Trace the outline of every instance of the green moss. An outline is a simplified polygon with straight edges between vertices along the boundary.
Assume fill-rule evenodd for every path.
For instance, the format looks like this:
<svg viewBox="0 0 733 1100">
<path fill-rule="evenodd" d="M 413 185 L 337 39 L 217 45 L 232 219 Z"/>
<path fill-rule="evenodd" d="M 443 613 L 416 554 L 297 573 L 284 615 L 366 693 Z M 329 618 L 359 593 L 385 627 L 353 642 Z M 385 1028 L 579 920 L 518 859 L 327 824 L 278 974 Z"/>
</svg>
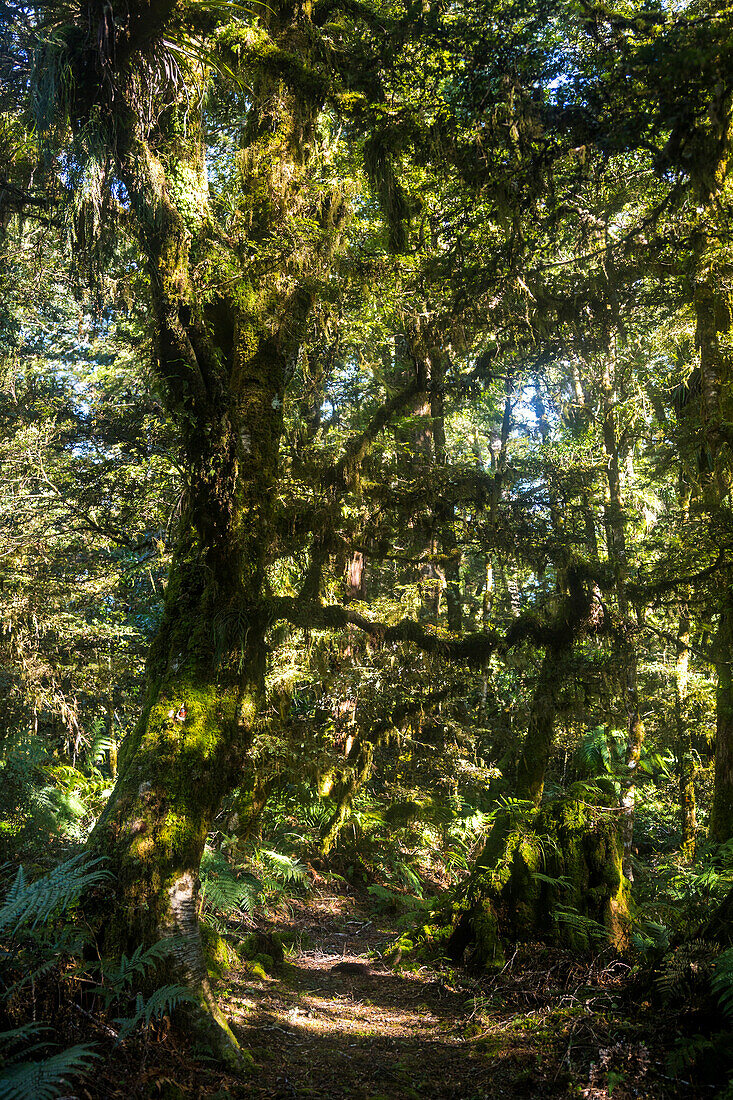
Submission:
<svg viewBox="0 0 733 1100">
<path fill-rule="evenodd" d="M 265 953 L 258 953 L 252 961 L 262 967 L 267 974 L 273 974 L 275 970 L 275 962 L 272 956 Z"/>
<path fill-rule="evenodd" d="M 494 907 L 488 899 L 484 899 L 475 908 L 472 914 L 472 923 L 475 939 L 475 945 L 474 960 L 487 968 L 502 967 L 506 961 L 499 933 L 499 925 Z"/>
<path fill-rule="evenodd" d="M 186 228 L 192 235 L 199 229 L 208 209 L 208 197 L 206 181 L 202 175 L 198 164 L 179 159 L 168 166 L 167 179 L 168 192 Z"/>
<path fill-rule="evenodd" d="M 407 958 L 412 955 L 415 949 L 415 938 L 414 934 L 403 933 L 398 940 L 391 944 L 385 953 L 385 957 L 388 962 L 394 963 Z"/>
<path fill-rule="evenodd" d="M 249 973 L 261 980 L 265 980 L 267 977 L 267 972 L 260 962 L 248 960 L 245 965 L 245 970 Z"/>
<path fill-rule="evenodd" d="M 446 947 L 452 957 L 490 966 L 503 962 L 502 942 L 543 940 L 585 950 L 602 937 L 619 949 L 624 947 L 627 933 L 629 885 L 622 872 L 623 848 L 616 813 L 569 797 L 544 804 L 538 811 L 518 816 L 510 811 L 498 818 L 476 871 L 472 876 L 454 919 L 454 931 Z"/>
<path fill-rule="evenodd" d="M 236 948 L 210 926 L 201 922 L 200 929 L 205 960 L 210 977 L 221 979 L 239 962 Z"/>
</svg>

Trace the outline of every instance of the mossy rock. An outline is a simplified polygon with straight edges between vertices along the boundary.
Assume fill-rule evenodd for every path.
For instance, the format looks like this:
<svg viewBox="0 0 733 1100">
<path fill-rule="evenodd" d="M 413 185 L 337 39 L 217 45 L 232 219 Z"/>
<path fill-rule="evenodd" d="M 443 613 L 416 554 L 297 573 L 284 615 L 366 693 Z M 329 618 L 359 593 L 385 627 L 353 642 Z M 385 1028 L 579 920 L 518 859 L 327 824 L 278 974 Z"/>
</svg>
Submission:
<svg viewBox="0 0 733 1100">
<path fill-rule="evenodd" d="M 261 963 L 253 960 L 247 960 L 244 967 L 247 973 L 261 980 L 266 980 L 268 975 L 265 969 Z"/>
<path fill-rule="evenodd" d="M 275 970 L 275 962 L 271 955 L 264 953 L 258 953 L 251 961 L 255 964 L 257 964 L 263 968 L 267 974 L 273 974 Z"/>
<path fill-rule="evenodd" d="M 255 931 L 242 938 L 240 950 L 243 957 L 252 960 L 259 961 L 270 973 L 277 967 L 281 966 L 284 961 L 283 937 L 277 933 L 267 933 L 259 931 Z"/>
</svg>

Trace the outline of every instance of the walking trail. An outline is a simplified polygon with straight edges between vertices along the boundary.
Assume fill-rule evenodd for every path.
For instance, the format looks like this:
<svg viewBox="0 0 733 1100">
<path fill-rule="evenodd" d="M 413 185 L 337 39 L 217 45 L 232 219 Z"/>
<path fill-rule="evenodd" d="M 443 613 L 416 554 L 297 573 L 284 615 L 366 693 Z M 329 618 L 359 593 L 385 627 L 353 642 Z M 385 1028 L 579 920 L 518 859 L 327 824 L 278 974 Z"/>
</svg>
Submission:
<svg viewBox="0 0 733 1100">
<path fill-rule="evenodd" d="M 228 986 L 220 992 L 220 1002 L 243 1046 L 255 1061 L 245 1085 L 231 1086 L 222 1095 L 288 1100 L 307 1098 L 366 1100 L 491 1100 L 495 1098 L 582 1097 L 591 1100 L 685 1096 L 684 1090 L 667 1076 L 663 1056 L 644 1020 L 631 1018 L 617 1007 L 629 967 L 618 960 L 578 960 L 538 945 L 513 958 L 501 974 L 476 979 L 450 967 L 389 968 L 380 956 L 396 934 L 385 916 L 374 915 L 358 897 L 325 893 L 315 897 L 272 930 L 294 932 L 300 945 L 273 976 L 261 978 L 245 970 L 228 975 Z"/>
</svg>

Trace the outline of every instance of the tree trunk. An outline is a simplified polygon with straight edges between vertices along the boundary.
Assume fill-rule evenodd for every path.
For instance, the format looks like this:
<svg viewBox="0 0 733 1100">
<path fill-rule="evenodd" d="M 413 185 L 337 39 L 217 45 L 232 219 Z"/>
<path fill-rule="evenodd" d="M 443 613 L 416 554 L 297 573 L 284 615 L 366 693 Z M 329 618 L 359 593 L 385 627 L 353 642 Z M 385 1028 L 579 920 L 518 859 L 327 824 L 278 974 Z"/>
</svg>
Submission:
<svg viewBox="0 0 733 1100">
<path fill-rule="evenodd" d="M 460 581 L 460 570 L 461 558 L 455 531 L 455 510 L 453 504 L 449 503 L 445 506 L 440 525 L 440 542 L 444 557 L 443 568 L 445 579 L 448 629 L 456 633 L 460 633 L 463 625 L 463 617 Z M 439 349 L 433 349 L 430 357 L 432 394 L 431 401 L 435 463 L 437 467 L 444 467 L 447 462 L 445 423 L 445 354 Z"/>
<path fill-rule="evenodd" d="M 728 584 L 722 602 L 716 648 L 718 676 L 717 691 L 717 713 L 714 794 L 710 826 L 710 834 L 713 839 L 721 843 L 733 838 L 733 592 Z"/>
<path fill-rule="evenodd" d="M 482 851 L 458 897 L 459 917 L 445 947 L 450 958 L 488 966 L 504 960 L 502 939 L 539 937 L 588 947 L 588 931 L 582 932 L 584 917 L 603 925 L 610 942 L 619 947 L 626 941 L 628 917 L 627 901 L 628 883 L 622 873 L 623 833 L 616 810 L 596 809 L 566 798 L 542 803 L 545 776 L 550 757 L 557 709 L 556 687 L 562 680 L 562 665 L 580 635 L 600 626 L 600 606 L 593 585 L 589 589 L 569 570 L 567 592 L 559 606 L 553 630 L 556 642 L 547 646 L 534 693 L 529 722 L 518 765 L 517 796 L 531 808 L 510 803 L 500 808 Z M 542 882 L 552 876 L 567 879 L 567 894 Z M 568 905 L 578 910 L 576 926 L 563 915 Z"/>
<path fill-rule="evenodd" d="M 694 775 L 695 771 L 689 723 L 686 718 L 686 710 L 689 658 L 690 615 L 688 604 L 684 601 L 680 614 L 678 634 L 679 639 L 675 670 L 675 706 L 676 752 L 679 792 L 681 832 L 681 851 L 683 856 L 690 860 L 694 858 L 696 841 L 696 805 Z"/>
<path fill-rule="evenodd" d="M 556 688 L 562 680 L 562 664 L 572 648 L 574 638 L 570 636 L 556 645 L 548 646 L 545 651 L 532 701 L 528 725 L 518 762 L 516 792 L 518 798 L 532 802 L 538 807 L 542 800 L 545 778 L 553 741 L 555 721 L 557 713 Z"/>
<path fill-rule="evenodd" d="M 350 768 L 349 773 L 341 779 L 335 792 L 336 809 L 324 828 L 321 840 L 321 854 L 327 857 L 348 817 L 354 797 L 371 775 L 375 750 L 381 737 L 374 741 L 364 737 L 363 733 L 357 733 L 346 761 Z"/>
<path fill-rule="evenodd" d="M 116 881 L 115 907 L 105 929 L 105 949 L 116 954 L 175 935 L 178 978 L 185 978 L 231 1039 L 210 993 L 197 922 L 199 867 L 206 838 L 224 793 L 237 784 L 264 695 L 266 609 L 263 600 L 264 565 L 271 538 L 270 527 L 281 418 L 273 403 L 281 391 L 281 365 L 276 357 L 259 356 L 248 363 L 246 388 L 229 405 L 212 412 L 207 431 L 188 438 L 189 502 L 166 590 L 164 616 L 148 661 L 146 702 L 137 728 L 121 747 L 117 785 L 90 840 L 90 849 L 107 857 Z"/>
<path fill-rule="evenodd" d="M 310 306 L 306 280 L 241 272 L 209 294 L 194 282 L 193 269 L 213 246 L 202 122 L 191 103 L 170 102 L 154 123 L 138 116 L 135 88 L 129 87 L 129 108 L 116 104 L 118 168 L 137 218 L 141 248 L 147 261 L 156 327 L 157 368 L 164 384 L 168 411 L 179 427 L 187 483 L 186 502 L 165 595 L 163 618 L 148 659 L 145 703 L 139 723 L 120 749 L 118 782 L 88 844 L 93 852 L 106 856 L 116 883 L 115 903 L 105 925 L 103 950 L 118 954 L 174 936 L 173 976 L 190 984 L 205 1011 L 201 1019 L 223 1055 L 232 1054 L 237 1046 L 210 993 L 197 921 L 200 862 L 206 838 L 225 792 L 237 785 L 263 702 L 268 616 L 265 570 L 273 540 L 273 516 L 287 364 L 294 362 Z M 263 73 L 255 98 L 241 174 L 251 236 L 261 241 L 282 218 L 284 177 L 295 192 L 302 178 L 309 103 L 297 104 L 279 80 Z"/>
<path fill-rule="evenodd" d="M 704 441 L 712 464 L 712 477 L 704 487 L 711 510 L 716 509 L 730 490 L 733 477 L 731 458 L 732 437 L 729 425 L 731 420 L 730 385 L 733 374 L 733 354 L 730 347 L 730 336 L 733 329 L 733 296 L 730 265 L 721 264 L 718 245 L 708 241 L 700 249 L 694 299 L 696 322 L 696 341 L 700 351 L 701 389 L 701 415 Z M 717 717 L 715 759 L 715 781 L 710 830 L 712 838 L 722 843 L 733 835 L 733 597 L 728 574 L 724 582 L 717 639 Z"/>
<path fill-rule="evenodd" d="M 689 585 L 682 592 L 678 630 L 678 639 L 675 669 L 675 749 L 679 794 L 681 837 L 681 853 L 685 859 L 693 860 L 695 854 L 696 832 L 695 768 L 690 728 L 686 713 L 689 667 L 689 640 L 690 634 Z M 690 490 L 681 469 L 679 491 L 681 511 L 680 527 L 683 531 L 689 517 Z"/>
<path fill-rule="evenodd" d="M 607 359 L 604 365 L 602 388 L 603 402 L 603 441 L 607 460 L 608 482 L 608 503 L 606 513 L 606 526 L 609 558 L 614 571 L 618 609 L 623 631 L 618 641 L 623 668 L 623 694 L 627 717 L 627 737 L 626 758 L 627 778 L 621 800 L 624 825 L 624 875 L 633 882 L 631 859 L 633 839 L 635 800 L 635 770 L 639 762 L 645 734 L 639 706 L 637 657 L 635 647 L 630 636 L 631 621 L 627 589 L 627 555 L 624 512 L 621 484 L 620 465 L 615 418 L 616 395 L 612 378 L 610 361 Z"/>
</svg>

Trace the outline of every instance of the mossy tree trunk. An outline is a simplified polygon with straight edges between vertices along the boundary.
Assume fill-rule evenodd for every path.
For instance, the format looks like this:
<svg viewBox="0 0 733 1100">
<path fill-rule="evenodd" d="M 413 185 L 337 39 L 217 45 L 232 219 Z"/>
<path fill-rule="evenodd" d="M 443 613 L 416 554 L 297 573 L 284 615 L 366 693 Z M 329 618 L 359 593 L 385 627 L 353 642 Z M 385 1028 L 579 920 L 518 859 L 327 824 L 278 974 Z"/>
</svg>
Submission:
<svg viewBox="0 0 733 1100">
<path fill-rule="evenodd" d="M 323 241 L 313 236 L 296 269 L 262 270 L 244 257 L 266 247 L 292 210 L 301 214 L 308 199 L 307 164 L 319 102 L 316 84 L 297 90 L 271 71 L 266 58 L 251 58 L 244 148 L 239 166 L 241 221 L 250 239 L 232 243 L 215 223 L 208 192 L 201 64 L 196 60 L 185 67 L 187 95 L 171 79 L 152 89 L 153 105 L 143 96 L 147 51 L 178 17 L 176 8 L 155 1 L 129 4 L 126 25 L 111 24 L 119 40 L 95 93 L 89 82 L 87 54 L 80 52 L 79 96 L 98 95 L 100 101 L 79 103 L 76 110 L 109 120 L 109 149 L 130 200 L 130 214 L 149 273 L 158 372 L 163 382 L 168 411 L 178 428 L 186 476 L 185 505 L 166 591 L 162 620 L 148 660 L 146 694 L 140 722 L 121 748 L 116 786 L 90 840 L 90 849 L 107 857 L 117 885 L 113 908 L 105 917 L 103 949 L 116 954 L 174 935 L 176 976 L 188 982 L 221 1028 L 211 1030 L 225 1051 L 231 1038 L 210 994 L 197 922 L 199 868 L 206 837 L 224 793 L 237 785 L 263 702 L 269 616 L 265 574 L 272 544 L 284 391 L 311 306 L 310 271 L 338 231 L 339 209 L 321 193 L 307 215 L 323 219 Z M 309 20 L 309 5 L 267 7 L 268 31 L 302 51 L 309 38 L 300 24 Z M 110 28 L 101 4 L 87 11 L 91 39 L 97 41 L 97 25 Z M 221 278 L 220 264 L 228 265 L 228 278 Z"/>
<path fill-rule="evenodd" d="M 733 479 L 730 387 L 733 376 L 733 350 L 730 343 L 733 330 L 733 295 L 730 266 L 720 262 L 718 250 L 711 240 L 700 249 L 694 299 L 696 322 L 696 340 L 700 353 L 702 437 L 713 469 L 703 489 L 711 509 L 719 508 L 721 500 L 729 493 Z M 723 582 L 716 650 L 717 674 L 716 707 L 715 782 L 709 834 L 720 843 L 733 837 L 733 596 L 730 573 L 726 572 Z"/>
<path fill-rule="evenodd" d="M 336 803 L 336 808 L 324 828 L 321 840 L 321 852 L 324 857 L 328 855 L 336 841 L 340 832 L 348 817 L 354 798 L 371 775 L 375 751 L 382 737 L 378 733 L 375 740 L 365 736 L 361 731 L 355 735 L 345 762 L 349 770 L 336 785 L 333 791 L 333 797 Z"/>
<path fill-rule="evenodd" d="M 142 717 L 120 752 L 118 782 L 89 844 L 107 857 L 116 881 L 115 907 L 105 930 L 105 948 L 116 953 L 175 934 L 178 969 L 224 1026 L 209 991 L 197 923 L 198 873 L 205 840 L 224 793 L 237 783 L 263 700 L 267 617 L 264 583 L 276 485 L 286 359 L 292 348 L 233 302 L 200 308 L 189 272 L 192 238 L 205 232 L 207 205 L 202 143 L 190 142 L 165 164 L 138 141 L 133 169 L 125 180 L 133 200 L 144 213 L 143 245 L 148 260 L 158 332 L 158 368 L 166 383 L 170 411 L 178 422 L 185 460 L 187 499 L 165 596 L 163 618 L 148 661 L 146 697 Z M 186 219 L 174 191 L 182 177 L 188 182 Z M 305 309 L 294 301 L 287 322 L 292 333 Z"/>
<path fill-rule="evenodd" d="M 583 584 L 571 568 L 568 573 L 568 589 L 557 611 L 551 639 L 547 646 L 535 688 L 528 726 L 518 763 L 516 791 L 520 803 L 502 807 L 458 901 L 458 918 L 446 946 L 449 956 L 476 965 L 492 965 L 504 959 L 503 943 L 513 939 L 543 938 L 588 947 L 588 936 L 601 935 L 620 948 L 625 942 L 628 915 L 627 900 L 628 882 L 622 871 L 623 835 L 618 810 L 589 807 L 568 798 L 541 803 L 550 756 L 558 707 L 557 690 L 563 679 L 563 667 L 578 637 L 602 626 L 601 606 L 596 597 L 595 586 Z M 551 886 L 545 878 L 565 878 L 565 886 Z M 567 909 L 578 910 L 574 918 L 564 919 Z"/>
<path fill-rule="evenodd" d="M 557 714 L 557 688 L 562 683 L 564 661 L 572 649 L 573 637 L 559 638 L 557 644 L 548 646 L 545 651 L 532 699 L 528 724 L 517 764 L 516 796 L 520 799 L 532 802 L 536 806 L 540 806 L 554 735 L 555 722 Z"/>
<path fill-rule="evenodd" d="M 623 873 L 623 837 L 618 810 L 592 806 L 569 798 L 550 801 L 528 814 L 509 808 L 502 816 L 501 835 L 494 829 L 491 843 L 471 875 L 466 896 L 459 906 L 459 918 L 444 948 L 449 957 L 473 966 L 494 966 L 504 963 L 506 943 L 542 940 L 584 950 L 604 942 L 623 950 L 628 936 L 628 882 Z"/>
<path fill-rule="evenodd" d="M 675 667 L 675 708 L 676 756 L 679 796 L 681 835 L 681 852 L 685 858 L 691 859 L 695 856 L 696 834 L 695 770 L 690 727 L 686 712 L 689 668 L 689 652 L 690 618 L 689 607 L 685 599 L 682 605 L 679 619 L 677 653 Z"/>
<path fill-rule="evenodd" d="M 460 633 L 463 625 L 462 601 L 460 581 L 460 570 L 461 560 L 455 528 L 455 509 L 452 503 L 445 503 L 444 513 L 440 518 L 440 542 L 443 555 L 443 571 L 445 578 L 448 629 L 455 633 Z M 431 374 L 431 413 L 433 428 L 435 463 L 437 467 L 446 467 L 447 453 L 445 423 L 445 375 L 446 371 L 445 352 L 436 348 L 430 354 Z"/>
<path fill-rule="evenodd" d="M 681 838 L 681 854 L 688 859 L 694 859 L 696 843 L 696 819 L 695 766 L 690 727 L 687 714 L 687 701 L 689 672 L 690 610 L 689 605 L 690 593 L 689 586 L 685 586 L 681 594 L 674 682 L 675 742 L 675 753 L 679 794 Z M 682 470 L 679 478 L 680 528 L 683 532 L 689 518 L 690 489 Z"/>
</svg>

